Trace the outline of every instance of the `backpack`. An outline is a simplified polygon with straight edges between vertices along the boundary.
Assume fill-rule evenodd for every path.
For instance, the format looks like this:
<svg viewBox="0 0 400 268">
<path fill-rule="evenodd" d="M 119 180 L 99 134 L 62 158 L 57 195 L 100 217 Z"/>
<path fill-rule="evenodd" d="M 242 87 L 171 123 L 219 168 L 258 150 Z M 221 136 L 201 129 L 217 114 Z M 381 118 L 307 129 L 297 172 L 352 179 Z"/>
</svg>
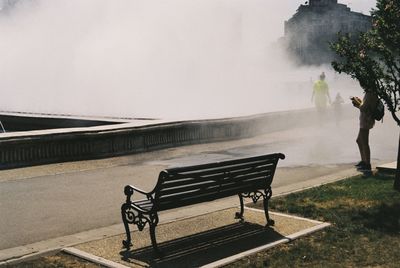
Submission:
<svg viewBox="0 0 400 268">
<path fill-rule="evenodd" d="M 376 121 L 379 121 L 383 119 L 384 113 L 385 112 L 384 109 L 384 105 L 380 99 L 379 98 L 375 109 L 373 113 L 373 116 Z"/>
</svg>

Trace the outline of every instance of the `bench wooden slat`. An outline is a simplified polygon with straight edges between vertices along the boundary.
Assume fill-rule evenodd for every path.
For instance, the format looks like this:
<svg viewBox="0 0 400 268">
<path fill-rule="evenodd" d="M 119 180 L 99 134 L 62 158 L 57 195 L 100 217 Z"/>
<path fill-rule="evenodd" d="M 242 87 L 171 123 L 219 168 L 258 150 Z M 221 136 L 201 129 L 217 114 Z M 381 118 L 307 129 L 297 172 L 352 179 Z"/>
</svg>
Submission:
<svg viewBox="0 0 400 268">
<path fill-rule="evenodd" d="M 245 187 L 241 187 L 237 185 L 233 187 L 225 189 L 224 191 L 204 192 L 201 194 L 196 194 L 196 197 L 190 194 L 184 197 L 180 196 L 175 198 L 171 197 L 170 199 L 160 200 L 157 205 L 157 209 L 161 211 L 180 207 L 190 205 L 206 202 L 218 199 L 232 196 L 240 193 L 253 192 L 253 187 L 251 186 Z M 262 186 L 261 184 L 258 186 Z"/>
<path fill-rule="evenodd" d="M 271 155 L 267 155 L 255 157 L 251 157 L 243 159 L 239 159 L 224 161 L 205 164 L 191 166 L 172 168 L 168 169 L 168 172 L 172 174 L 175 173 L 180 173 L 198 170 L 205 169 L 210 169 L 218 167 L 231 165 L 233 166 L 242 163 L 248 163 L 266 160 L 275 160 L 283 156 L 282 154 L 269 154 Z"/>
<path fill-rule="evenodd" d="M 223 189 L 229 187 L 229 185 L 233 184 L 242 185 L 252 184 L 260 182 L 263 185 L 269 185 L 270 179 L 272 178 L 272 174 L 268 172 L 264 172 L 262 173 L 245 175 L 233 180 L 227 180 L 223 181 L 221 185 L 221 189 Z"/>
<path fill-rule="evenodd" d="M 160 187 L 160 192 L 162 192 L 166 189 L 178 187 L 182 187 L 187 185 L 196 184 L 207 182 L 219 181 L 223 180 L 227 178 L 232 178 L 239 177 L 245 174 L 252 174 L 262 172 L 273 172 L 273 166 L 256 166 L 258 167 L 245 168 L 247 169 L 233 171 L 233 172 L 209 175 L 202 177 L 186 176 L 182 176 L 179 180 L 171 181 L 164 182 Z"/>
<path fill-rule="evenodd" d="M 189 195 L 191 198 L 195 198 L 199 195 L 201 195 L 204 191 L 205 193 L 212 192 L 214 195 L 214 191 L 218 193 L 230 188 L 233 185 L 238 185 L 241 187 L 248 187 L 246 186 L 253 187 L 255 190 L 255 185 L 261 185 L 260 189 L 265 188 L 265 186 L 269 185 L 269 180 L 270 182 L 272 176 L 266 177 L 262 175 L 258 175 L 260 176 L 250 177 L 250 176 L 245 180 L 239 182 L 237 181 L 227 181 L 223 184 L 210 184 L 208 188 L 194 187 L 187 187 L 184 192 L 183 189 L 176 189 L 176 191 L 170 191 L 166 194 L 159 196 L 156 200 L 158 201 L 165 200 L 172 197 L 174 198 L 184 198 Z"/>
<path fill-rule="evenodd" d="M 253 182 L 255 183 L 251 183 L 244 185 L 233 184 L 221 190 L 219 194 L 222 196 L 226 196 L 224 197 L 235 195 L 241 193 L 249 192 L 253 192 L 256 191 L 253 189 L 262 190 L 263 190 L 266 185 L 265 182 L 257 181 Z"/>
<path fill-rule="evenodd" d="M 255 178 L 252 180 L 245 181 L 242 183 L 236 183 L 232 181 L 228 183 L 222 187 L 219 185 L 215 185 L 206 189 L 193 189 L 189 191 L 172 193 L 171 194 L 160 197 L 157 201 L 160 210 L 164 210 L 164 205 L 170 203 L 174 203 L 178 206 L 181 206 L 181 201 L 188 200 L 193 204 L 195 203 L 199 203 L 220 198 L 235 195 L 244 192 L 256 189 L 260 190 L 264 189 L 268 187 L 269 183 L 266 182 L 265 177 L 260 178 Z M 272 176 L 267 178 L 267 180 L 271 180 Z"/>
<path fill-rule="evenodd" d="M 196 200 L 197 198 L 200 202 L 204 196 L 209 194 L 215 199 L 221 198 L 222 194 L 227 192 L 234 191 L 232 195 L 236 195 L 240 192 L 246 191 L 249 189 L 254 189 L 256 188 L 260 190 L 265 186 L 265 182 L 258 180 L 251 181 L 242 184 L 238 184 L 232 183 L 223 188 L 215 186 L 211 188 L 206 191 L 196 190 L 188 191 L 183 194 L 172 194 L 168 196 L 164 196 L 158 200 L 160 203 L 164 202 L 168 202 L 173 199 L 175 203 L 177 199 L 178 200 L 182 200 L 191 199 Z M 235 192 L 239 189 L 243 189 L 243 191 Z"/>
<path fill-rule="evenodd" d="M 145 210 L 151 210 L 153 206 L 153 202 L 152 204 L 151 200 L 145 199 L 143 200 L 134 200 L 132 203 L 137 206 Z"/>
<path fill-rule="evenodd" d="M 175 184 L 174 187 L 170 187 L 161 189 L 158 193 L 157 198 L 161 198 L 167 195 L 178 193 L 184 194 L 186 191 L 199 190 L 207 191 L 211 187 L 218 186 L 221 188 L 226 187 L 227 184 L 233 183 L 244 184 L 248 181 L 254 182 L 254 179 L 265 181 L 263 182 L 267 185 L 267 177 L 272 174 L 272 170 L 263 170 L 250 173 L 242 173 L 235 176 L 224 177 L 217 180 L 210 179 L 206 180 L 195 180 L 197 179 L 190 180 L 190 183 L 182 184 Z"/>
<path fill-rule="evenodd" d="M 261 166 L 272 166 L 276 165 L 277 160 L 261 160 L 254 162 L 250 163 L 246 162 L 239 163 L 235 165 L 228 165 L 218 166 L 211 168 L 200 168 L 195 170 L 178 172 L 168 169 L 166 170 L 169 176 L 165 177 L 164 180 L 166 182 L 177 180 L 179 180 L 183 178 L 192 176 L 193 177 L 201 177 L 208 176 L 230 172 L 231 173 L 237 170 L 242 170 L 248 168 L 256 167 Z"/>
<path fill-rule="evenodd" d="M 157 205 L 157 209 L 161 211 L 179 207 L 181 206 L 185 206 L 204 202 L 215 200 L 215 194 L 214 195 L 212 191 L 210 191 L 197 196 L 199 198 L 195 199 L 191 198 L 186 199 L 182 199 L 178 198 L 179 199 L 174 199 L 172 198 L 168 200 L 160 201 Z M 179 205 L 177 205 L 177 200 L 179 200 Z M 217 192 L 217 189 L 216 191 L 214 193 L 218 193 Z M 199 201 L 197 200 L 201 200 L 201 202 Z"/>
<path fill-rule="evenodd" d="M 209 173 L 208 172 L 212 174 L 212 173 L 220 171 L 221 172 L 232 171 L 236 169 L 238 169 L 255 166 L 269 164 L 274 164 L 276 161 L 276 159 L 262 159 L 257 161 L 245 162 L 237 163 L 233 164 L 228 162 L 221 165 L 216 166 L 212 167 L 199 167 L 198 169 L 186 171 L 181 171 L 179 172 L 173 169 L 168 169 L 168 173 L 172 176 L 170 177 L 176 176 L 180 174 L 191 174 L 189 173 L 201 175 Z"/>
</svg>

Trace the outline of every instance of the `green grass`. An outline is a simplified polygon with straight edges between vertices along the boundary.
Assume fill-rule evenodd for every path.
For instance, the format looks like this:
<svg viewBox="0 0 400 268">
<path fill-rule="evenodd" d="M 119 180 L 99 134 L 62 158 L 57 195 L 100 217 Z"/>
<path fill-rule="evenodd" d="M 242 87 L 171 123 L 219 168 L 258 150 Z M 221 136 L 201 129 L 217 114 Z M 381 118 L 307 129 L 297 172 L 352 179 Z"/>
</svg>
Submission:
<svg viewBox="0 0 400 268">
<path fill-rule="evenodd" d="M 281 197 L 272 199 L 270 203 L 270 210 L 281 212 L 332 223 L 332 226 L 323 230 L 246 258 L 228 266 L 232 267 L 378 267 L 400 267 L 400 193 L 393 190 L 393 178 L 387 177 L 371 177 L 367 178 L 356 177 L 349 179 Z"/>
</svg>

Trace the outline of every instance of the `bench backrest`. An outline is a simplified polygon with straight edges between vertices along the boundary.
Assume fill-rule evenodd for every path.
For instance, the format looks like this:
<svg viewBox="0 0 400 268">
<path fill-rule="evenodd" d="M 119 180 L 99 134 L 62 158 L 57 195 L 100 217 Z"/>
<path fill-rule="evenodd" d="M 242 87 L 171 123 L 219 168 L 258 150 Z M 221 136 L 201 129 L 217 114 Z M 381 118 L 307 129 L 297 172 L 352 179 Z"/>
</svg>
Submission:
<svg viewBox="0 0 400 268">
<path fill-rule="evenodd" d="M 282 154 L 278 153 L 254 157 L 246 158 L 206 164 L 177 168 L 168 169 L 160 173 L 159 179 L 155 191 L 155 204 L 158 211 L 209 201 L 216 199 L 254 191 L 268 189 L 271 184 L 279 158 L 280 160 L 286 157 Z"/>
</svg>

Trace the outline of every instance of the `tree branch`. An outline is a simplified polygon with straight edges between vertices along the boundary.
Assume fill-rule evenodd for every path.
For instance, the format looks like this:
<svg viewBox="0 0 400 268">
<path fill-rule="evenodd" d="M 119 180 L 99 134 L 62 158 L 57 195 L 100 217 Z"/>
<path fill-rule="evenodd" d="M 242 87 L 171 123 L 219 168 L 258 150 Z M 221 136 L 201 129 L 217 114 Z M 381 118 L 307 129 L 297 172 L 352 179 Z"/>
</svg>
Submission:
<svg viewBox="0 0 400 268">
<path fill-rule="evenodd" d="M 400 127 L 400 119 L 396 114 L 394 111 L 391 111 L 392 116 L 393 118 L 396 122 L 399 127 Z"/>
</svg>

